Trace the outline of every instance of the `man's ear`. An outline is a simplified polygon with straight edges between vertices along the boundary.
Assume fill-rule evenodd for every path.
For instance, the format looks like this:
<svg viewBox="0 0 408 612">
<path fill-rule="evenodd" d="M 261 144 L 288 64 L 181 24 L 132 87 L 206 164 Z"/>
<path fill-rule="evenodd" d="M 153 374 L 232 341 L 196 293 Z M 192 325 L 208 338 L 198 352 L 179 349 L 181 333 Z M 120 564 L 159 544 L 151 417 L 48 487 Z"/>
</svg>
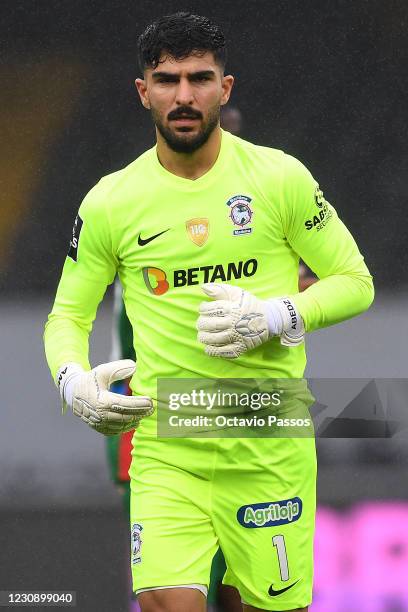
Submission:
<svg viewBox="0 0 408 612">
<path fill-rule="evenodd" d="M 227 75 L 222 77 L 222 89 L 223 91 L 221 99 L 221 105 L 225 105 L 228 101 L 230 97 L 232 88 L 234 83 L 234 77 L 231 75 Z"/>
<path fill-rule="evenodd" d="M 147 92 L 147 88 L 145 80 L 138 77 L 135 81 L 135 85 L 139 95 L 142 104 L 145 108 L 150 109 L 150 105 Z"/>
</svg>

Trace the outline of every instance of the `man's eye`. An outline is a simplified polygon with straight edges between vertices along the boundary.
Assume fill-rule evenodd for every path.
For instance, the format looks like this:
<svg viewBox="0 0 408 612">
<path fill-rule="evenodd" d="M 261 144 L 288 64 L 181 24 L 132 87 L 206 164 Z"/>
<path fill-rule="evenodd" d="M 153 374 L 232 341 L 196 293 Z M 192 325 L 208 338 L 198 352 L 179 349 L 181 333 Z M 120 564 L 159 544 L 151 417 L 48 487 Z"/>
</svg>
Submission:
<svg viewBox="0 0 408 612">
<path fill-rule="evenodd" d="M 157 83 L 165 84 L 169 83 L 173 83 L 177 82 L 177 79 L 171 77 L 167 77 L 163 76 L 164 77 L 158 77 L 156 80 Z"/>
<path fill-rule="evenodd" d="M 207 76 L 199 76 L 195 79 L 198 81 L 208 81 L 209 79 L 209 77 Z"/>
</svg>

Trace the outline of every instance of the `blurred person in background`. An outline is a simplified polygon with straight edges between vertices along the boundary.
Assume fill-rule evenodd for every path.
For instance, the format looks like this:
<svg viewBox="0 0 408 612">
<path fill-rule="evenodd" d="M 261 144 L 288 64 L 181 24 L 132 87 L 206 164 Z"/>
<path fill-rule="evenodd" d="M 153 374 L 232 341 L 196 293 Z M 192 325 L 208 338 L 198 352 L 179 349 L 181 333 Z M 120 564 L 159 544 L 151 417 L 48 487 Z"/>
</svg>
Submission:
<svg viewBox="0 0 408 612">
<path fill-rule="evenodd" d="M 301 261 L 299 264 L 299 291 L 301 292 L 305 290 L 312 285 L 319 279 L 315 276 L 308 266 Z"/>
<path fill-rule="evenodd" d="M 210 378 L 302 378 L 306 361 L 303 333 L 344 320 L 367 309 L 373 298 L 372 280 L 355 243 L 309 172 L 300 162 L 281 152 L 248 143 L 219 128 L 220 107 L 228 101 L 234 77 L 225 74 L 225 39 L 220 29 L 205 18 L 180 12 L 149 25 L 139 40 L 139 51 L 144 78 L 135 80 L 142 104 L 151 111 L 156 128 L 157 144 L 124 170 L 104 178 L 85 198 L 76 220 L 69 253 L 45 335 L 47 359 L 65 405 L 94 429 L 110 436 L 140 426 L 132 450 L 131 478 L 132 558 L 133 587 L 144 612 L 200 612 L 204 610 L 211 562 L 219 542 L 228 562 L 224 582 L 238 588 L 245 610 L 306 610 L 311 601 L 316 464 L 313 437 L 223 439 L 159 438 L 151 416 L 158 378 L 187 378 L 193 375 Z M 108 384 L 134 374 L 133 362 L 114 362 L 89 370 L 88 338 L 97 307 L 118 270 L 124 292 L 124 299 L 133 330 L 138 367 L 131 383 L 133 397 L 108 393 Z M 250 524 L 245 516 L 274 502 L 288 514 L 288 503 L 299 499 L 294 520 L 268 518 L 262 525 Z M 303 292 L 298 292 L 298 264 L 300 255 L 320 279 Z M 195 262 L 199 256 L 204 265 L 185 270 L 186 261 Z M 233 285 L 226 283 L 226 270 L 234 270 Z M 247 257 L 245 275 L 237 265 Z M 201 288 L 211 301 L 202 302 Z"/>
<path fill-rule="evenodd" d="M 222 108 L 220 114 L 220 124 L 223 129 L 235 135 L 240 135 L 242 129 L 243 123 L 243 117 L 240 109 L 231 105 L 227 105 Z"/>
</svg>

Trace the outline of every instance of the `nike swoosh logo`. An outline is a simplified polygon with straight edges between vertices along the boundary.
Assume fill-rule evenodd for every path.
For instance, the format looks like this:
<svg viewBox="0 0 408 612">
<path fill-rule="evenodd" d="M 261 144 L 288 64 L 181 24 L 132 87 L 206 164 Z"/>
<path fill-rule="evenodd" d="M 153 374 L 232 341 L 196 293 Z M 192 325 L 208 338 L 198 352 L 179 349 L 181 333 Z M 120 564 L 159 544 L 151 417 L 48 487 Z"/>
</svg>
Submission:
<svg viewBox="0 0 408 612">
<path fill-rule="evenodd" d="M 272 597 L 277 596 L 287 591 L 294 586 L 300 581 L 298 579 L 297 581 L 288 586 L 281 589 L 275 590 L 272 583 L 270 587 L 269 586 L 268 594 Z"/>
<path fill-rule="evenodd" d="M 170 228 L 169 228 L 165 230 L 156 234 L 145 239 L 142 239 L 140 235 L 140 233 L 138 237 L 138 244 L 139 246 L 143 246 L 147 244 L 155 239 L 168 231 L 169 231 Z"/>
</svg>

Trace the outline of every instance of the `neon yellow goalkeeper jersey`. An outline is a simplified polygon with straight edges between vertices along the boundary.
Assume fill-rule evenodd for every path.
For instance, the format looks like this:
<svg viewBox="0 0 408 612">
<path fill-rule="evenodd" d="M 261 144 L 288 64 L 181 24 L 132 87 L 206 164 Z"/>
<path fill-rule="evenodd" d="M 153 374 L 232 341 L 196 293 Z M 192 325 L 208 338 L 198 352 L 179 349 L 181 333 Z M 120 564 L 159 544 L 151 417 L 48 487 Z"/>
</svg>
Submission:
<svg viewBox="0 0 408 612">
<path fill-rule="evenodd" d="M 365 310 L 373 299 L 372 280 L 355 242 L 307 169 L 296 159 L 278 150 L 254 145 L 223 131 L 220 153 L 212 169 L 196 180 L 181 178 L 169 172 L 159 163 L 155 146 L 124 169 L 104 177 L 86 196 L 80 207 L 53 309 L 46 327 L 45 340 L 47 358 L 54 378 L 59 367 L 66 362 L 76 362 L 88 369 L 88 338 L 97 309 L 107 287 L 118 273 L 123 287 L 126 310 L 134 330 L 137 370 L 131 384 L 134 393 L 156 397 L 157 377 L 197 378 L 235 378 L 302 377 L 306 362 L 304 345 L 293 348 L 283 347 L 277 337 L 234 360 L 209 357 L 197 339 L 196 325 L 199 303 L 206 299 L 200 287 L 203 282 L 225 282 L 238 285 L 263 299 L 279 296 L 291 296 L 302 316 L 308 331 L 341 321 Z M 321 280 L 303 293 L 298 293 L 298 268 L 300 256 Z M 140 428 L 147 427 L 146 418 Z"/>
</svg>

